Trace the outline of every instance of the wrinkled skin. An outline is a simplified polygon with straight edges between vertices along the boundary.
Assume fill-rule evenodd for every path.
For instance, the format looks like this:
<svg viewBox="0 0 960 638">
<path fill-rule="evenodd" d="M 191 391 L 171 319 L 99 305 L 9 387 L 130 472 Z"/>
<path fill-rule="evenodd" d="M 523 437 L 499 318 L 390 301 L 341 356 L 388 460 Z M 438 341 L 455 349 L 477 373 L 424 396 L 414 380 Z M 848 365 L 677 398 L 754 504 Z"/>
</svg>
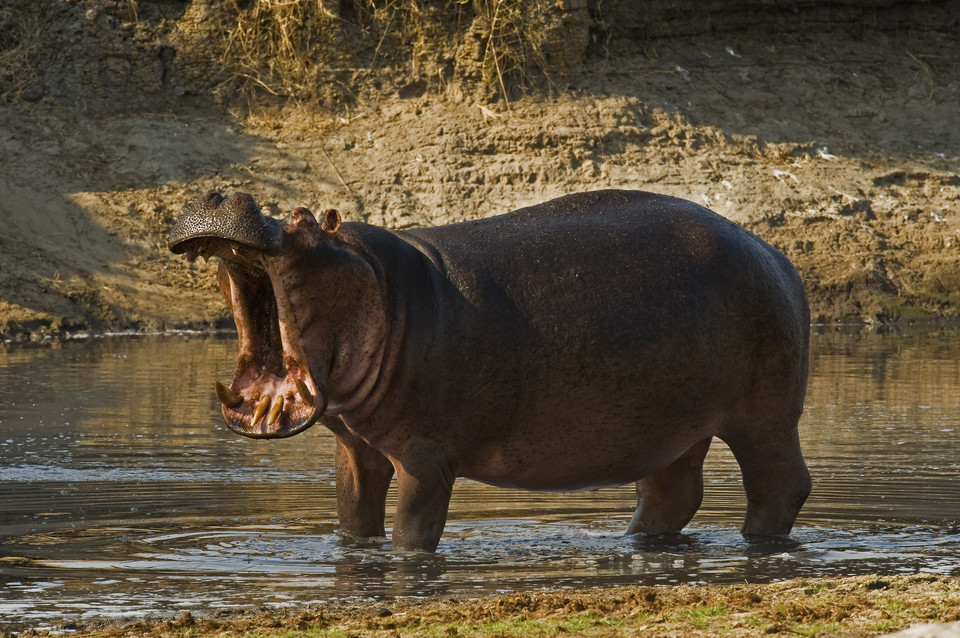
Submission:
<svg viewBox="0 0 960 638">
<path fill-rule="evenodd" d="M 338 514 L 344 530 L 360 536 L 385 535 L 385 492 L 395 476 L 399 486 L 392 538 L 396 548 L 434 550 L 440 540 L 455 479 L 462 476 L 499 486 L 533 490 L 579 490 L 635 482 L 639 502 L 627 533 L 668 533 L 685 527 L 702 502 L 702 463 L 714 436 L 728 444 L 740 464 L 748 503 L 743 532 L 748 535 L 787 536 L 811 486 L 796 432 L 806 388 L 809 318 L 803 287 L 793 267 L 780 253 L 736 225 L 691 202 L 641 192 L 603 191 L 568 196 L 501 216 L 442 227 L 396 232 L 358 223 L 344 223 L 332 209 L 319 220 L 302 207 L 281 222 L 262 215 L 250 196 L 206 194 L 190 203 L 170 235 L 173 252 L 220 257 L 219 284 L 236 318 L 239 341 L 238 369 L 230 386 L 216 385 L 228 426 L 243 435 L 261 438 L 291 436 L 318 421 L 335 433 Z"/>
</svg>

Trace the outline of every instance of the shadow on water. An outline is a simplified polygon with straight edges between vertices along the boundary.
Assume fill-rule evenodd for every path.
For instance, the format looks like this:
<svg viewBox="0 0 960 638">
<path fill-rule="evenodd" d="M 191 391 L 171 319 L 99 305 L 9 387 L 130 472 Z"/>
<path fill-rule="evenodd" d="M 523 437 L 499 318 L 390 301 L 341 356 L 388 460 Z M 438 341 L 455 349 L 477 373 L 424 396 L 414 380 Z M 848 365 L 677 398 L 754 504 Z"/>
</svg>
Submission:
<svg viewBox="0 0 960 638">
<path fill-rule="evenodd" d="M 702 510 L 682 534 L 659 537 L 623 537 L 635 504 L 632 486 L 567 495 L 506 491 L 463 480 L 457 483 L 446 532 L 436 556 L 394 552 L 386 539 L 362 540 L 341 534 L 336 523 L 332 436 L 319 428 L 283 441 L 252 441 L 233 434 L 222 425 L 211 385 L 233 373 L 233 336 L 102 338 L 40 349 L 14 348 L 0 354 L 0 630 L 67 627 L 69 623 L 216 613 L 317 603 L 442 595 L 463 596 L 521 590 L 631 584 L 767 582 L 786 578 L 925 571 L 960 576 L 960 392 L 960 332 L 901 333 L 826 330 L 814 333 L 811 378 L 801 436 L 816 486 L 789 541 L 746 540 L 738 531 L 745 507 L 737 464 L 722 444 L 713 445 L 705 467 L 706 494 Z"/>
</svg>

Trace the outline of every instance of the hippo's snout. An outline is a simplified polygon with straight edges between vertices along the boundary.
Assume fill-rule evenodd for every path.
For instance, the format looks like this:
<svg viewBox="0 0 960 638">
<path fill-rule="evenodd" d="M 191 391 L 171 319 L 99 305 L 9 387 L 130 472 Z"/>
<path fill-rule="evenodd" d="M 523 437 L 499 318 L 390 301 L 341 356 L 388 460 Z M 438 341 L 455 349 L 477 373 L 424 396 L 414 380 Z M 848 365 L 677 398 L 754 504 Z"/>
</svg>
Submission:
<svg viewBox="0 0 960 638">
<path fill-rule="evenodd" d="M 251 194 L 235 193 L 226 198 L 215 192 L 208 192 L 190 201 L 170 232 L 168 246 L 173 253 L 186 255 L 187 259 L 219 257 L 218 282 L 234 316 L 240 344 L 236 374 L 229 386 L 216 381 L 214 388 L 228 427 L 241 434 L 256 438 L 274 438 L 290 436 L 313 425 L 327 407 L 326 385 L 314 381 L 296 327 L 277 300 L 277 295 L 286 300 L 287 293 L 275 279 L 276 273 L 261 256 L 278 256 L 284 241 L 283 223 L 263 214 Z"/>
<path fill-rule="evenodd" d="M 282 230 L 278 221 L 262 214 L 253 197 L 245 193 L 235 193 L 226 198 L 215 192 L 210 192 L 197 197 L 187 204 L 183 213 L 170 232 L 168 247 L 173 253 L 180 254 L 189 252 L 194 240 L 211 239 L 229 240 L 250 247 L 267 254 L 275 254 L 279 252 L 282 240 Z"/>
</svg>

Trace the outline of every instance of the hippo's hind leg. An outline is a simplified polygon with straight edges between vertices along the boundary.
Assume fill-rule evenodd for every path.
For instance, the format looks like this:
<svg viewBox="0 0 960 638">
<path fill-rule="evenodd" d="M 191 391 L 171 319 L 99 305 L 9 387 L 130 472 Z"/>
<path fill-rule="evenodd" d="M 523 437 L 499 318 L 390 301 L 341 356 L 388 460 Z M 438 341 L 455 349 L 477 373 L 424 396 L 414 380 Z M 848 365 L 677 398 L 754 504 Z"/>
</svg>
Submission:
<svg viewBox="0 0 960 638">
<path fill-rule="evenodd" d="M 724 437 L 740 466 L 747 498 L 747 511 L 742 533 L 747 536 L 788 536 L 797 516 L 811 490 L 811 477 L 802 456 L 796 422 L 791 427 L 780 430 L 782 434 L 776 437 L 750 434 L 765 432 L 761 428 Z"/>
<path fill-rule="evenodd" d="M 385 512 L 387 492 L 394 474 L 394 467 L 387 458 L 358 438 L 345 432 L 336 436 L 337 443 L 335 464 L 336 470 L 337 512 L 343 530 L 355 535 L 365 537 L 385 536 Z"/>
<path fill-rule="evenodd" d="M 703 463 L 711 442 L 710 437 L 695 444 L 670 465 L 636 482 L 636 489 L 638 497 L 638 506 L 627 530 L 627 534 L 645 533 L 650 534 L 661 534 L 678 532 L 690 521 L 700 506 L 703 496 Z"/>
</svg>

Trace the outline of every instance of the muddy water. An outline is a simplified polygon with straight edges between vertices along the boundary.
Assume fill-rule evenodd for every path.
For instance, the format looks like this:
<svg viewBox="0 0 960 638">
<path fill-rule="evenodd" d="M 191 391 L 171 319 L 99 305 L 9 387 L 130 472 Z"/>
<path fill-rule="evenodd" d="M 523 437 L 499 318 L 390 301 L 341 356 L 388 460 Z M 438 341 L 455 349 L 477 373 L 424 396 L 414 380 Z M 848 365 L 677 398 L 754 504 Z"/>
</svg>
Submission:
<svg viewBox="0 0 960 638">
<path fill-rule="evenodd" d="M 332 601 L 355 601 L 404 596 L 471 595 L 512 590 L 624 584 L 759 582 L 792 577 L 926 571 L 960 576 L 960 332 L 876 333 L 832 330 L 813 334 L 812 375 L 801 432 L 816 486 L 789 543 L 749 544 L 737 533 L 745 505 L 735 462 L 721 442 L 708 455 L 706 500 L 686 533 L 661 540 L 622 537 L 635 503 L 631 487 L 568 495 L 514 492 L 458 481 L 447 530 L 435 558 L 391 552 L 388 541 L 360 541 L 339 535 L 335 515 L 331 436 L 319 427 L 285 441 L 252 441 L 232 434 L 221 423 L 211 383 L 231 376 L 235 344 L 232 337 L 136 337 L 95 339 L 42 348 L 11 347 L 0 351 L 0 629 L 68 628 L 75 623 L 228 612 Z"/>
</svg>

